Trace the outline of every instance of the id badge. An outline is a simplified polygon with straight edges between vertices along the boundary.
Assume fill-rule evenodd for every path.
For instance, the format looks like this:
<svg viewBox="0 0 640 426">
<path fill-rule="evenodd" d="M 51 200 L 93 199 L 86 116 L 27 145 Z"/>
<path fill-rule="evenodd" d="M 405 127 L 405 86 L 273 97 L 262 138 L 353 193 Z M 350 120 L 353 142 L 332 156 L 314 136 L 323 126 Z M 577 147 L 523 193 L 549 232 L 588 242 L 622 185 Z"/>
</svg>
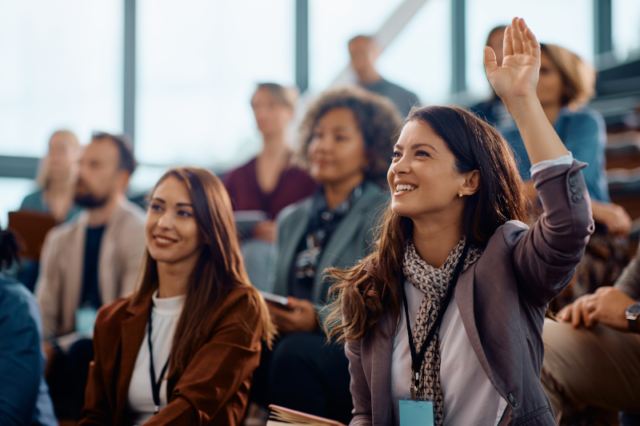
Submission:
<svg viewBox="0 0 640 426">
<path fill-rule="evenodd" d="M 76 332 L 83 334 L 92 335 L 94 330 L 94 326 L 97 315 L 97 310 L 91 307 L 85 307 L 79 308 L 76 312 Z"/>
<path fill-rule="evenodd" d="M 426 399 L 426 397 L 418 397 L 415 401 L 409 397 L 399 400 L 399 408 L 400 426 L 434 426 L 434 418 L 433 405 L 432 401 Z"/>
</svg>

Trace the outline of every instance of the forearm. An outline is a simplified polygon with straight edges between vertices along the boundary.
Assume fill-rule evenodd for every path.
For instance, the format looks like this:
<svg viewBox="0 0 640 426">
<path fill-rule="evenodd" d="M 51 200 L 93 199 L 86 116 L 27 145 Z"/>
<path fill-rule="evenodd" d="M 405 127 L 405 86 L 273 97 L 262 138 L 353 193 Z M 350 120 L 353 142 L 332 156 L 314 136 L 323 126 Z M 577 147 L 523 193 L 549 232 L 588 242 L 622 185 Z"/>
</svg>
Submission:
<svg viewBox="0 0 640 426">
<path fill-rule="evenodd" d="M 555 159 L 568 154 L 567 150 L 544 113 L 541 105 L 536 95 L 532 95 L 519 97 L 508 100 L 505 104 L 509 112 L 515 120 L 521 135 L 532 165 L 534 165 L 542 161 Z"/>
</svg>

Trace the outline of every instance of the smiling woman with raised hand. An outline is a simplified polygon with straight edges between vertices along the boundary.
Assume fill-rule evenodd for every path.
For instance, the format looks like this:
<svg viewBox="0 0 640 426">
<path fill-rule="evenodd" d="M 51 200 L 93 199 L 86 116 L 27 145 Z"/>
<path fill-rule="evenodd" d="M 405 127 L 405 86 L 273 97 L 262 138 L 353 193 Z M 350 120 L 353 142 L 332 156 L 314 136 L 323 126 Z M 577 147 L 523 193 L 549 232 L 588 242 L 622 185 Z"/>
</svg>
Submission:
<svg viewBox="0 0 640 426">
<path fill-rule="evenodd" d="M 218 178 L 204 169 L 186 167 L 169 170 L 160 180 L 153 191 L 146 221 L 147 251 L 142 263 L 136 291 L 131 297 L 118 300 L 100 309 L 96 322 L 94 340 L 95 357 L 90 370 L 81 425 L 163 425 L 174 424 L 217 425 L 236 425 L 241 423 L 246 407 L 252 375 L 260 360 L 261 341 L 271 342 L 274 331 L 263 299 L 249 282 L 240 253 L 229 195 Z"/>
<path fill-rule="evenodd" d="M 393 196 L 378 236 L 377 248 L 358 265 L 348 270 L 333 269 L 335 302 L 329 317 L 329 334 L 346 342 L 346 354 L 350 361 L 351 391 L 355 405 L 353 425 L 406 424 L 411 415 L 434 419 L 434 425 L 501 424 L 556 425 L 550 404 L 539 382 L 544 353 L 541 334 L 547 304 L 569 283 L 593 227 L 588 193 L 580 170 L 586 165 L 573 160 L 548 121 L 537 98 L 536 89 L 540 59 L 540 45 L 522 19 L 515 18 L 505 34 L 503 64 L 498 67 L 493 49 L 485 47 L 485 63 L 488 79 L 518 125 L 531 160 L 533 180 L 546 211 L 530 229 L 525 224 L 525 195 L 513 155 L 505 141 L 494 128 L 460 108 L 428 107 L 412 111 L 396 145 L 388 177 Z M 433 404 L 420 404 L 426 399 Z"/>
</svg>

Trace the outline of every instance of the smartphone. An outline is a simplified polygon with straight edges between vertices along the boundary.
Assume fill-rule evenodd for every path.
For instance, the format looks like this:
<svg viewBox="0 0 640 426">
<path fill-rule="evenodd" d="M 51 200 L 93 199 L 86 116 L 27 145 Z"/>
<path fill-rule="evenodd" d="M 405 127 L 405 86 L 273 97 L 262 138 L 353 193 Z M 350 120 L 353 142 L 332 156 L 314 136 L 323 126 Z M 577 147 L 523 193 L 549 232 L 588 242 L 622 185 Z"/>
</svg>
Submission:
<svg viewBox="0 0 640 426">
<path fill-rule="evenodd" d="M 270 293 L 262 291 L 260 291 L 261 294 L 266 301 L 279 305 L 283 307 L 288 308 L 288 298 L 283 296 L 277 295 Z"/>
</svg>

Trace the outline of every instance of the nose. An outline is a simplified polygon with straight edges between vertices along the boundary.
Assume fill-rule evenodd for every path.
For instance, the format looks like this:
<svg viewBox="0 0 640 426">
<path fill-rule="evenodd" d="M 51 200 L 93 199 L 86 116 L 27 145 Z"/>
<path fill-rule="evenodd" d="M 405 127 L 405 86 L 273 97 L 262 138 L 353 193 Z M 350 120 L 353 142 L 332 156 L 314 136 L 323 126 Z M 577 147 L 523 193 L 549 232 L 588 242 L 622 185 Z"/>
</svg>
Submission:
<svg viewBox="0 0 640 426">
<path fill-rule="evenodd" d="M 394 162 L 392 162 L 390 167 L 390 171 L 396 175 L 407 174 L 411 172 L 410 162 L 404 155 Z"/>
<path fill-rule="evenodd" d="M 164 210 L 157 223 L 157 226 L 161 229 L 166 230 L 171 228 L 173 224 L 173 220 L 172 216 L 169 211 Z"/>
</svg>

